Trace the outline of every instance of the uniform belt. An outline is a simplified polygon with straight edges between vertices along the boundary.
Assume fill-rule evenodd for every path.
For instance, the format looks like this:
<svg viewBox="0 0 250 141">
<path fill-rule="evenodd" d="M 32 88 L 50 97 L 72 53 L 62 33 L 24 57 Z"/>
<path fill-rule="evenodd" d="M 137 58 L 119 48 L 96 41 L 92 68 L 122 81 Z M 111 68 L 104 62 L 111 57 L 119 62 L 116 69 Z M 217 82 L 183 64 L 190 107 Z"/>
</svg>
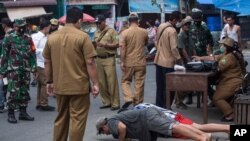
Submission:
<svg viewBox="0 0 250 141">
<path fill-rule="evenodd" d="M 110 54 L 106 55 L 97 55 L 98 58 L 104 59 L 108 58 L 113 57 L 116 55 L 114 54 Z"/>
</svg>

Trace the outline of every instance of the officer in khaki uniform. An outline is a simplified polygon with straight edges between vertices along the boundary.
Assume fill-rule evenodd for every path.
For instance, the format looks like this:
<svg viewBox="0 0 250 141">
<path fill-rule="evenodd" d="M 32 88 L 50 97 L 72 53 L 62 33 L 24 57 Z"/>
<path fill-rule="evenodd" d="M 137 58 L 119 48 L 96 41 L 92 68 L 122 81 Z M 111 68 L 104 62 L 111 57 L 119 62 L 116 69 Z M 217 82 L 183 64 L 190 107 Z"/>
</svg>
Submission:
<svg viewBox="0 0 250 141">
<path fill-rule="evenodd" d="M 94 39 L 97 53 L 97 63 L 98 73 L 100 88 L 100 92 L 102 100 L 103 106 L 99 107 L 102 109 L 111 107 L 111 110 L 118 110 L 120 107 L 119 91 L 116 70 L 116 64 L 115 57 L 118 46 L 118 35 L 116 31 L 114 29 L 107 26 L 105 20 L 106 20 L 104 16 L 99 14 L 96 18 L 96 22 L 98 29 L 95 33 L 94 35 Z"/>
<path fill-rule="evenodd" d="M 45 59 L 45 69 L 47 84 L 47 93 L 51 95 L 56 93 L 57 106 L 58 114 L 54 122 L 54 137 L 53 141 L 67 141 L 69 138 L 69 141 L 82 141 L 86 125 L 87 117 L 90 104 L 90 91 L 94 98 L 99 94 L 99 88 L 97 78 L 96 66 L 95 61 L 96 52 L 92 44 L 88 35 L 80 30 L 80 26 L 83 18 L 82 11 L 78 8 L 74 7 L 67 10 L 67 18 L 66 25 L 61 29 L 55 32 L 49 36 L 45 47 L 43 51 L 43 55 Z M 89 84 L 91 79 L 92 85 Z"/>
<path fill-rule="evenodd" d="M 180 12 L 176 11 L 173 11 L 169 17 L 169 21 L 160 25 L 157 32 L 157 52 L 154 59 L 154 63 L 156 64 L 156 87 L 157 85 L 156 94 L 156 105 L 163 108 L 166 108 L 166 90 L 167 92 L 166 84 L 166 80 L 167 82 L 165 75 L 168 73 L 174 72 L 174 66 L 176 62 L 180 61 L 181 57 L 177 48 L 177 33 L 175 28 L 176 24 L 180 21 Z M 171 93 L 171 98 L 170 96 L 171 104 L 174 98 L 175 94 L 176 93 Z"/>
<path fill-rule="evenodd" d="M 131 103 L 132 101 L 134 105 L 138 104 L 143 102 L 144 98 L 144 88 L 146 69 L 146 60 L 144 50 L 146 43 L 147 45 L 148 39 L 148 34 L 146 30 L 139 27 L 138 26 L 138 21 L 139 19 L 137 14 L 133 13 L 129 14 L 129 19 L 130 27 L 122 32 L 120 36 L 119 44 L 121 48 L 120 49 L 121 58 L 122 80 L 122 89 L 124 97 L 126 103 Z M 133 79 L 135 84 L 134 89 L 134 96 L 132 95 L 132 91 L 130 85 Z"/>
<path fill-rule="evenodd" d="M 216 88 L 216 91 L 213 97 L 213 101 L 216 106 L 223 112 L 224 116 L 221 120 L 222 121 L 233 121 L 233 110 L 232 106 L 228 101 L 228 99 L 234 95 L 236 90 L 238 89 L 243 82 L 243 77 L 246 71 L 245 68 L 244 59 L 242 54 L 234 44 L 235 44 L 234 40 L 228 37 L 218 42 L 222 44 L 222 45 L 220 49 L 224 52 L 222 55 L 216 55 L 215 57 L 217 61 L 218 59 L 218 70 L 220 73 L 218 80 L 218 84 Z M 194 59 L 197 60 L 213 60 L 214 57 L 208 56 L 199 57 L 195 56 Z"/>
</svg>

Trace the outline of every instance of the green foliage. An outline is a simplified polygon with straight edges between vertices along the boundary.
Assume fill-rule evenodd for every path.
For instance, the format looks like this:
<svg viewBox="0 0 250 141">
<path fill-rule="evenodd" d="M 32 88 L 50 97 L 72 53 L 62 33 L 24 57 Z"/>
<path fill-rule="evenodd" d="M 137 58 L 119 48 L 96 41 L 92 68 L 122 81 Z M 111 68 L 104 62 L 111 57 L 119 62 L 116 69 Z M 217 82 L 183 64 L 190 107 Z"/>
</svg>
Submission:
<svg viewBox="0 0 250 141">
<path fill-rule="evenodd" d="M 154 5 L 156 5 L 161 11 L 161 7 L 160 3 L 157 2 L 157 0 L 151 0 L 151 4 Z"/>
</svg>

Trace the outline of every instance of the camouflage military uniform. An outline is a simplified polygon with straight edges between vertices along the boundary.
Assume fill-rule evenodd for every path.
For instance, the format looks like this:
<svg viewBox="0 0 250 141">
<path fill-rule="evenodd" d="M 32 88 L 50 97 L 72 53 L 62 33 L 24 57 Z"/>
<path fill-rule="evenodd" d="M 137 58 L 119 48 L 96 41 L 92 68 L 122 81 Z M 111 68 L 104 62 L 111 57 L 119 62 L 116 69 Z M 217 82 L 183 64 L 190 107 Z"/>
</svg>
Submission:
<svg viewBox="0 0 250 141">
<path fill-rule="evenodd" d="M 200 56 L 206 56 L 207 54 L 206 46 L 209 44 L 211 46 L 213 46 L 213 39 L 209 29 L 203 24 L 199 26 L 195 26 L 192 22 L 190 29 L 190 30 L 192 37 L 195 47 L 197 55 Z"/>
<path fill-rule="evenodd" d="M 20 107 L 27 107 L 27 104 L 30 99 L 30 96 L 28 92 L 29 90 L 30 72 L 35 72 L 36 70 L 36 59 L 34 55 L 34 50 L 32 50 L 32 42 L 31 38 L 26 35 L 20 36 L 15 32 L 3 38 L 1 57 L 2 58 L 0 72 L 3 75 L 7 74 L 8 82 L 8 90 L 10 93 L 10 95 L 8 99 L 8 103 L 9 109 L 14 109 L 17 103 Z"/>
</svg>

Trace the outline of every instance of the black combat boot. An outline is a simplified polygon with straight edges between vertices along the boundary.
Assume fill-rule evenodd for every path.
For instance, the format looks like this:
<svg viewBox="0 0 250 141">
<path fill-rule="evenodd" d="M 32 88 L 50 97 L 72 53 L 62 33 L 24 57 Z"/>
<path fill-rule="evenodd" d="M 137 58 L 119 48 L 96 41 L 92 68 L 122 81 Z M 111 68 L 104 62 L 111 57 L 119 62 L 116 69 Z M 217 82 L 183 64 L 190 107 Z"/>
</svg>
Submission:
<svg viewBox="0 0 250 141">
<path fill-rule="evenodd" d="M 186 104 L 191 105 L 189 104 L 193 104 L 193 98 L 192 93 L 189 93 L 188 96 L 188 101 L 187 99 Z"/>
<path fill-rule="evenodd" d="M 8 112 L 8 122 L 11 123 L 17 123 L 17 121 L 15 117 L 14 109 L 9 109 Z"/>
<path fill-rule="evenodd" d="M 26 112 L 26 108 L 28 107 L 20 107 L 19 121 L 20 120 L 33 121 L 34 121 L 34 117 L 32 117 Z"/>
</svg>

